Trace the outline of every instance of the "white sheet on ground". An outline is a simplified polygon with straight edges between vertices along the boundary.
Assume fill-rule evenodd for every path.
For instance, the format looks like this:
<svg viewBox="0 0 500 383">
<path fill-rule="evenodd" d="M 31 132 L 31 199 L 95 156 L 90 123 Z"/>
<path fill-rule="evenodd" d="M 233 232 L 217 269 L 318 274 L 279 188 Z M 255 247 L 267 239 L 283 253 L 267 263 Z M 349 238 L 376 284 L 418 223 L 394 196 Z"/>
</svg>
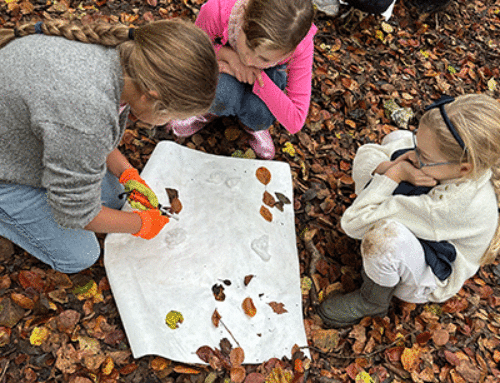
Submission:
<svg viewBox="0 0 500 383">
<path fill-rule="evenodd" d="M 280 192 L 293 201 L 290 166 L 283 162 L 242 159 L 212 155 L 190 149 L 169 141 L 158 143 L 141 175 L 155 192 L 161 204 L 168 206 L 169 202 L 165 188 L 177 189 L 183 208 L 178 221 L 171 219 L 159 235 L 149 241 L 126 234 L 111 234 L 106 237 L 104 259 L 107 276 L 135 359 L 150 353 L 185 363 L 203 363 L 196 354 L 198 348 L 205 345 L 219 348 L 221 339 L 226 338 L 237 348 L 234 338 L 245 351 L 245 363 L 261 363 L 273 357 L 290 357 L 293 345 L 306 346 L 307 342 L 303 323 L 299 267 L 294 222 L 293 204 L 285 204 L 283 213 L 275 207 L 269 209 L 274 217 L 270 223 L 260 215 L 264 190 L 270 193 Z M 171 329 L 165 323 L 166 314 L 172 310 L 181 312 L 184 320 L 177 329 Z M 272 179 L 266 186 L 257 180 L 256 171 L 262 165 L 271 172 Z M 254 317 L 247 316 L 242 309 L 242 301 L 249 296 L 258 310 Z M 215 283 L 224 286 L 225 301 L 217 301 L 212 291 Z M 214 326 L 211 319 L 214 309 L 218 311 L 231 336 L 223 325 Z M 283 303 L 287 313 L 276 314 L 268 303 Z M 248 285 L 243 284 L 247 275 L 255 275 Z M 127 203 L 123 210 L 131 210 Z"/>
</svg>

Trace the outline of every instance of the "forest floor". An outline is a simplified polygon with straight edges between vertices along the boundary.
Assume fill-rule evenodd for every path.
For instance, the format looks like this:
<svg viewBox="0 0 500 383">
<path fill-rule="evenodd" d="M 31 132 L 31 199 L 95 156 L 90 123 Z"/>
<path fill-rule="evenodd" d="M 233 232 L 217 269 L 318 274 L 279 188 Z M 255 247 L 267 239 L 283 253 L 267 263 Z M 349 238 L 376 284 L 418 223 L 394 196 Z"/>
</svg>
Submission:
<svg viewBox="0 0 500 383">
<path fill-rule="evenodd" d="M 0 383 L 37 382 L 105 383 L 120 382 L 180 382 L 207 383 L 233 381 L 281 383 L 394 382 L 494 383 L 500 381 L 500 269 L 498 262 L 484 267 L 470 279 L 456 296 L 443 304 L 414 305 L 394 300 L 387 318 L 367 318 L 357 325 L 341 330 L 324 329 L 314 314 L 316 304 L 333 290 L 351 291 L 359 286 L 361 261 L 358 241 L 348 238 L 339 227 L 339 218 L 355 197 L 351 169 L 354 154 L 361 144 L 379 142 L 384 135 L 404 125 L 404 121 L 393 121 L 386 112 L 386 102 L 390 101 L 409 109 L 414 115 L 406 127 L 414 130 L 424 107 L 444 93 L 455 95 L 478 92 L 500 99 L 500 0 L 454 0 L 445 9 L 435 14 L 420 14 L 406 1 L 398 1 L 390 21 L 343 7 L 338 17 L 330 17 L 318 11 L 315 20 L 317 26 L 311 107 L 306 124 L 298 134 L 291 135 L 277 123 L 272 130 L 277 152 L 275 160 L 289 163 L 292 168 L 297 241 L 303 291 L 304 319 L 312 360 L 306 359 L 300 350 L 259 365 L 246 365 L 236 373 L 231 367 L 228 348 L 223 345 L 213 365 L 186 365 L 155 356 L 133 359 L 107 279 L 102 260 L 89 269 L 73 276 L 57 273 L 8 241 L 0 241 Z M 99 19 L 136 25 L 163 18 L 181 17 L 194 20 L 203 0 L 82 0 L 0 0 L 0 25 L 6 27 L 32 20 L 56 18 L 77 19 L 87 22 Z M 171 140 L 206 153 L 252 157 L 245 134 L 236 119 L 217 119 L 199 133 L 189 138 L 177 138 L 160 127 L 154 128 L 131 120 L 120 147 L 134 166 L 141 170 L 159 140 Z"/>
</svg>

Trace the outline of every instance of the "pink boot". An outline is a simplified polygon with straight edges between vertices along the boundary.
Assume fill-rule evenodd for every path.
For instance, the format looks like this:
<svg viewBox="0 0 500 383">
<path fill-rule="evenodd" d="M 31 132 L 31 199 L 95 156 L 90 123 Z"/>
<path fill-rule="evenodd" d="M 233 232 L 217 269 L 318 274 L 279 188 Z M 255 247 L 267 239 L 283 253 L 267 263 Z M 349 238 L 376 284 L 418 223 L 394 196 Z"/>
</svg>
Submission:
<svg viewBox="0 0 500 383">
<path fill-rule="evenodd" d="M 207 124 L 217 117 L 215 114 L 208 113 L 204 115 L 198 116 L 194 116 L 184 120 L 174 120 L 170 121 L 167 125 L 167 131 L 171 129 L 176 136 L 181 137 L 188 137 L 196 133 L 203 128 Z"/>
<path fill-rule="evenodd" d="M 248 141 L 252 149 L 253 149 L 257 156 L 263 159 L 267 159 L 272 160 L 275 155 L 275 150 L 274 143 L 271 136 L 269 130 L 254 131 L 250 129 L 244 129 L 248 133 L 253 137 Z"/>
</svg>

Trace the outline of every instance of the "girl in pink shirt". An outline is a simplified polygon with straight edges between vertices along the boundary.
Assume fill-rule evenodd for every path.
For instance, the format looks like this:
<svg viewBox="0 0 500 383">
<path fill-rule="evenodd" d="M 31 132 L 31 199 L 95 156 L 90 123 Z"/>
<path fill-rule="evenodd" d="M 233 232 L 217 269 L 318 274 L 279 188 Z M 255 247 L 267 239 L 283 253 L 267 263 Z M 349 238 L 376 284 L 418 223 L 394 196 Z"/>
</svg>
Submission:
<svg viewBox="0 0 500 383">
<path fill-rule="evenodd" d="M 298 132 L 304 124 L 309 110 L 314 46 L 313 39 L 317 29 L 313 24 L 314 10 L 311 0 L 208 0 L 201 8 L 195 24 L 208 33 L 213 43 L 219 65 L 220 74 L 216 97 L 209 114 L 184 120 L 174 120 L 169 126 L 177 136 L 187 137 L 195 133 L 215 117 L 233 115 L 237 116 L 246 127 L 246 131 L 251 135 L 250 145 L 260 158 L 273 159 L 275 152 L 274 144 L 268 129 L 277 120 L 292 134 Z"/>
</svg>

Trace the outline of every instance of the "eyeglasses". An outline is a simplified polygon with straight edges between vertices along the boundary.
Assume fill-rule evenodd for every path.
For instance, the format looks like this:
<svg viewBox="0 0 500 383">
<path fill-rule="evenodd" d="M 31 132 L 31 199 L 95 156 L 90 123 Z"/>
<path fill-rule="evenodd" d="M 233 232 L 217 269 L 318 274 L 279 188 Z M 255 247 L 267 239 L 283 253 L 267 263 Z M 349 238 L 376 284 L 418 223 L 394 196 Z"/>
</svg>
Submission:
<svg viewBox="0 0 500 383">
<path fill-rule="evenodd" d="M 424 163 L 421 158 L 420 150 L 417 146 L 417 142 L 416 135 L 417 130 L 413 130 L 415 131 L 412 131 L 412 135 L 414 148 L 415 153 L 418 161 L 419 169 L 426 167 L 432 167 L 436 166 L 452 164 L 456 164 L 458 162 L 452 161 L 443 162 L 431 163 Z"/>
</svg>

